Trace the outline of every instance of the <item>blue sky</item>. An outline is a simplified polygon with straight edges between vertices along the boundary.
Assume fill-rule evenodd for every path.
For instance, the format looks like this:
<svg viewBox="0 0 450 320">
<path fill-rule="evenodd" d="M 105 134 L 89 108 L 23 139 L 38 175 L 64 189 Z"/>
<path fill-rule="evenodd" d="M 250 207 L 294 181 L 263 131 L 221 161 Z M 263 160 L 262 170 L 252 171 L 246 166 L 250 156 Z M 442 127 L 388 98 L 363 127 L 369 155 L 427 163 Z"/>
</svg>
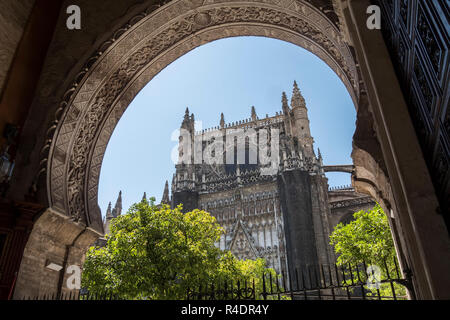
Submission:
<svg viewBox="0 0 450 320">
<path fill-rule="evenodd" d="M 255 106 L 259 118 L 281 111 L 281 95 L 284 90 L 291 100 L 293 82 L 296 80 L 306 101 L 311 125 L 311 132 L 315 140 L 315 149 L 320 148 L 325 164 L 351 164 L 352 137 L 355 129 L 356 113 L 351 98 L 341 80 L 323 61 L 311 53 L 295 45 L 278 40 L 260 37 L 239 37 L 224 39 L 212 42 L 195 49 L 172 63 L 151 80 L 132 102 L 119 122 L 109 142 L 102 165 L 99 186 L 99 205 L 104 216 L 109 201 L 115 203 L 119 190 L 123 191 L 123 210 L 127 210 L 131 204 L 140 200 L 144 192 L 160 201 L 166 179 L 170 184 L 175 167 L 170 155 L 177 142 L 172 140 L 172 134 L 181 124 L 187 106 L 198 121 L 202 121 L 203 128 L 218 127 L 222 111 L 227 123 L 251 117 L 251 106 Z M 350 175 L 343 173 L 327 174 L 330 186 L 350 185 Z"/>
</svg>

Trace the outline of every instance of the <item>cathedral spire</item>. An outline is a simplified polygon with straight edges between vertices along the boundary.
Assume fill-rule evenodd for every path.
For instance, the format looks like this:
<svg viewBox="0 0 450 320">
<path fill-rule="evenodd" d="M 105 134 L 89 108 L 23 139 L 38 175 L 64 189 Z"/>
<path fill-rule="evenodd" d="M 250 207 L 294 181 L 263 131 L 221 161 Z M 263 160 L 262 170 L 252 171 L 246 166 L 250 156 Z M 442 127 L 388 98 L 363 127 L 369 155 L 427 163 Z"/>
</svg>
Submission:
<svg viewBox="0 0 450 320">
<path fill-rule="evenodd" d="M 221 113 L 220 126 L 220 128 L 224 128 L 225 126 L 225 120 L 224 115 L 225 114 Z"/>
<path fill-rule="evenodd" d="M 111 219 L 113 217 L 112 214 L 111 207 L 112 205 L 110 201 L 106 212 L 106 219 Z"/>
<path fill-rule="evenodd" d="M 256 110 L 254 106 L 252 106 L 251 113 L 251 117 L 252 121 L 256 121 L 258 117 L 257 118 Z"/>
<path fill-rule="evenodd" d="M 147 196 L 145 191 L 142 198 L 142 201 L 146 201 L 147 200 Z"/>
<path fill-rule="evenodd" d="M 188 130 L 192 134 L 194 133 L 194 129 L 195 117 L 193 113 L 191 115 L 189 109 L 187 106 L 184 117 L 181 127 L 182 128 Z"/>
<path fill-rule="evenodd" d="M 303 149 L 306 157 L 315 157 L 313 147 L 314 140 L 311 135 L 310 128 L 310 122 L 308 116 L 308 111 L 306 107 L 306 102 L 300 91 L 296 81 L 294 81 L 293 91 L 291 103 L 292 112 L 293 116 L 292 133 L 295 137 L 299 139 L 300 145 Z"/>
<path fill-rule="evenodd" d="M 283 92 L 282 95 L 282 109 L 284 113 L 284 114 L 288 114 L 290 110 L 290 108 L 288 102 L 287 96 L 285 92 Z"/>
<path fill-rule="evenodd" d="M 107 209 L 105 218 L 103 226 L 104 232 L 105 234 L 109 234 L 110 232 L 110 224 L 112 219 L 115 218 L 113 211 L 112 212 L 111 207 L 112 205 L 110 201 Z"/>
<path fill-rule="evenodd" d="M 319 147 L 318 150 L 318 156 L 319 168 L 321 172 L 322 175 L 324 173 L 323 168 L 323 160 L 322 155 Z"/>
<path fill-rule="evenodd" d="M 306 108 L 306 104 L 305 100 L 300 91 L 296 82 L 295 80 L 294 82 L 293 93 L 291 101 L 291 106 L 294 110 L 294 108 L 302 107 Z"/>
<path fill-rule="evenodd" d="M 122 209 L 122 191 L 120 191 L 114 209 L 112 210 L 112 214 L 114 218 L 115 218 L 121 215 Z"/>
<path fill-rule="evenodd" d="M 170 203 L 169 192 L 169 188 L 168 181 L 166 181 L 164 190 L 161 202 L 161 204 L 165 204 L 169 205 Z"/>
</svg>

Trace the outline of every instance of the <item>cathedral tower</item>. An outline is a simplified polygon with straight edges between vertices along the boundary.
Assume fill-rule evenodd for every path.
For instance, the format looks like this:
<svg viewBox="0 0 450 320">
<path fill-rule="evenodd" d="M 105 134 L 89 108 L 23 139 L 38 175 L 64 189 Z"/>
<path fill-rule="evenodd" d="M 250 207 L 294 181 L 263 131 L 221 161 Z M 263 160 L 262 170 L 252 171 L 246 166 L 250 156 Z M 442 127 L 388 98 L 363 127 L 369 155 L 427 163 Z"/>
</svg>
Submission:
<svg viewBox="0 0 450 320">
<path fill-rule="evenodd" d="M 104 231 L 105 235 L 110 233 L 110 229 L 111 221 L 112 219 L 116 218 L 122 214 L 122 191 L 120 191 L 114 208 L 112 210 L 111 206 L 112 206 L 111 202 L 109 203 L 105 218 L 104 227 Z"/>
<path fill-rule="evenodd" d="M 120 191 L 119 194 L 118 198 L 117 198 L 115 206 L 113 210 L 112 209 L 112 214 L 114 217 L 118 217 L 119 216 L 122 214 L 122 191 Z"/>
<path fill-rule="evenodd" d="M 172 199 L 174 208 L 179 204 L 183 204 L 183 211 L 188 212 L 198 207 L 198 192 L 195 188 L 196 182 L 196 178 L 194 160 L 195 119 L 194 114 L 190 114 L 189 110 L 187 107 L 185 114 L 180 130 L 179 145 L 179 156 L 178 163 L 176 166 L 176 172 L 172 183 L 174 192 Z"/>
<path fill-rule="evenodd" d="M 170 205 L 171 203 L 169 193 L 169 188 L 168 181 L 166 181 L 161 202 L 161 204 L 163 204 Z"/>
<path fill-rule="evenodd" d="M 291 102 L 293 126 L 292 125 L 293 130 L 292 132 L 293 136 L 297 137 L 306 154 L 310 156 L 314 155 L 313 146 L 314 141 L 311 135 L 310 128 L 310 122 L 308 116 L 308 112 L 305 100 L 300 91 L 295 80 L 294 82 L 293 92 Z"/>
<path fill-rule="evenodd" d="M 112 212 L 111 209 L 111 202 L 109 202 L 109 203 L 106 214 L 105 219 L 104 228 L 104 232 L 105 234 L 109 234 L 110 232 L 110 227 L 111 221 L 113 218 Z"/>
<path fill-rule="evenodd" d="M 213 164 L 202 162 L 178 163 L 172 182 L 172 207 L 182 203 L 186 212 L 198 208 L 206 211 L 213 215 L 226 232 L 216 245 L 224 250 L 229 250 L 240 259 L 248 259 L 263 258 L 279 273 L 283 272 L 295 280 L 295 271 L 301 268 L 308 272 L 318 272 L 317 266 L 334 263 L 334 257 L 329 246 L 330 222 L 330 205 L 328 197 L 328 182 L 324 172 L 322 153 L 316 156 L 314 150 L 314 141 L 311 135 L 306 103 L 295 81 L 290 106 L 286 93 L 282 93 L 281 105 L 282 111 L 260 119 L 257 115 L 255 107 L 251 108 L 250 118 L 226 124 L 225 115 L 221 112 L 219 126 L 196 133 L 194 129 L 194 118 L 187 109 L 181 126 L 186 137 L 180 137 L 180 144 L 188 138 L 190 143 L 179 147 L 180 159 L 187 150 L 192 151 L 195 139 L 201 139 L 201 153 L 211 152 L 208 148 L 218 137 L 223 138 L 226 146 L 221 155 L 225 160 L 231 150 L 236 161 L 237 155 L 234 135 L 231 149 L 223 133 L 244 132 L 245 152 L 250 155 L 250 134 L 256 133 L 259 142 L 262 135 L 269 133 L 270 149 L 277 139 L 272 133 L 279 133 L 279 148 L 270 151 L 271 156 L 279 157 L 274 171 L 266 172 L 259 156 L 256 164 L 250 164 L 247 155 L 245 164 L 237 163 Z M 306 286 L 316 285 L 315 279 L 306 279 Z M 166 183 L 163 200 L 168 201 L 168 184 Z"/>
</svg>

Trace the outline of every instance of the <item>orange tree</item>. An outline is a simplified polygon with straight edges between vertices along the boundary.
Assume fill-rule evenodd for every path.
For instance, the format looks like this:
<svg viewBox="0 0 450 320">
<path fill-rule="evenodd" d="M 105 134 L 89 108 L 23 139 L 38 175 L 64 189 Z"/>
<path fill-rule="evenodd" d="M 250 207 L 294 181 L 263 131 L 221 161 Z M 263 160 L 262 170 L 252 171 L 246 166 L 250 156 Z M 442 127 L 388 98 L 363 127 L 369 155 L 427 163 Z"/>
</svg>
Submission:
<svg viewBox="0 0 450 320">
<path fill-rule="evenodd" d="M 367 267 L 371 265 L 381 271 L 380 275 L 381 279 L 386 279 L 388 274 L 392 277 L 397 275 L 397 270 L 398 262 L 389 224 L 386 215 L 378 203 L 373 209 L 365 211 L 364 210 L 354 213 L 354 220 L 347 224 L 339 223 L 330 236 L 330 243 L 334 248 L 337 255 L 337 265 L 345 268 L 349 265 L 357 265 L 364 261 Z M 392 292 L 390 284 L 386 283 L 381 283 L 380 288 L 380 295 L 391 296 Z M 397 295 L 405 296 L 406 292 L 404 287 L 395 283 L 394 288 Z M 372 295 L 377 293 L 375 288 L 368 288 Z M 357 278 L 356 272 L 352 277 Z M 370 278 L 371 274 L 369 271 L 368 275 Z"/>
<path fill-rule="evenodd" d="M 126 214 L 112 220 L 111 232 L 107 237 L 107 244 L 103 247 L 91 247 L 87 253 L 82 275 L 82 285 L 92 293 L 107 293 L 126 299 L 185 299 L 189 289 L 208 288 L 226 283 L 237 285 L 238 280 L 242 285 L 252 286 L 254 279 L 258 295 L 262 287 L 261 280 L 263 273 L 276 276 L 273 270 L 266 268 L 264 259 L 240 261 L 228 251 L 223 251 L 215 246 L 223 232 L 216 219 L 206 212 L 198 210 L 182 214 L 182 206 L 172 209 L 168 205 L 156 206 L 152 197 L 150 201 L 144 200 L 133 205 Z"/>
</svg>

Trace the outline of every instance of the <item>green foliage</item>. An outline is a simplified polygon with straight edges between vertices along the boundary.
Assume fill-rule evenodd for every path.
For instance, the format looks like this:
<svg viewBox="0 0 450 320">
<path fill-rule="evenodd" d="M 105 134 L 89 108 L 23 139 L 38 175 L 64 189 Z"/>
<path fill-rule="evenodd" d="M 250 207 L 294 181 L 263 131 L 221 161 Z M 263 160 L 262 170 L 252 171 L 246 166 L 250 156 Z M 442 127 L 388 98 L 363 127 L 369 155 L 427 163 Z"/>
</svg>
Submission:
<svg viewBox="0 0 450 320">
<path fill-rule="evenodd" d="M 240 261 L 229 252 L 222 251 L 214 245 L 219 240 L 223 230 L 212 216 L 206 212 L 197 210 L 183 214 L 181 206 L 171 210 L 169 206 L 155 206 L 153 198 L 133 205 L 127 213 L 113 220 L 111 226 L 111 234 L 107 236 L 107 245 L 101 248 L 93 247 L 89 249 L 83 269 L 82 285 L 94 294 L 104 292 L 128 299 L 185 299 L 188 290 L 226 282 L 253 284 L 253 278 L 258 293 L 262 287 L 261 280 L 263 273 L 271 272 L 276 277 L 274 270 L 265 268 L 264 259 Z"/>
<path fill-rule="evenodd" d="M 396 263 L 398 265 L 395 249 L 387 217 L 381 207 L 377 204 L 372 210 L 355 212 L 354 217 L 356 219 L 345 225 L 341 223 L 337 225 L 330 237 L 330 243 L 334 248 L 337 255 L 337 265 L 346 268 L 350 265 L 355 266 L 364 261 L 367 267 L 370 265 L 378 266 L 381 271 L 381 279 L 387 279 L 389 271 L 391 278 L 397 276 L 397 272 Z M 380 296 L 392 296 L 392 291 L 389 283 L 381 283 Z M 395 283 L 394 288 L 397 295 L 405 296 L 406 292 L 404 287 Z M 366 274 L 360 267 L 360 277 Z M 353 269 L 353 275 L 356 280 L 358 275 Z M 370 289 L 373 295 L 377 293 L 376 289 Z"/>
<path fill-rule="evenodd" d="M 256 299 L 263 299 L 262 292 L 270 293 L 271 280 L 274 292 L 277 287 L 277 280 L 278 282 L 278 286 L 282 292 L 284 288 L 280 287 L 281 276 L 276 273 L 274 269 L 266 267 L 266 260 L 261 258 L 254 260 L 239 260 L 229 251 L 224 251 L 220 259 L 219 269 L 214 280 L 217 283 L 233 283 L 235 287 L 239 281 L 241 288 L 245 286 L 255 288 Z M 276 297 L 267 296 L 266 299 L 269 300 Z M 280 298 L 285 299 L 289 299 L 281 294 Z M 266 286 L 264 291 L 264 285 Z"/>
</svg>

